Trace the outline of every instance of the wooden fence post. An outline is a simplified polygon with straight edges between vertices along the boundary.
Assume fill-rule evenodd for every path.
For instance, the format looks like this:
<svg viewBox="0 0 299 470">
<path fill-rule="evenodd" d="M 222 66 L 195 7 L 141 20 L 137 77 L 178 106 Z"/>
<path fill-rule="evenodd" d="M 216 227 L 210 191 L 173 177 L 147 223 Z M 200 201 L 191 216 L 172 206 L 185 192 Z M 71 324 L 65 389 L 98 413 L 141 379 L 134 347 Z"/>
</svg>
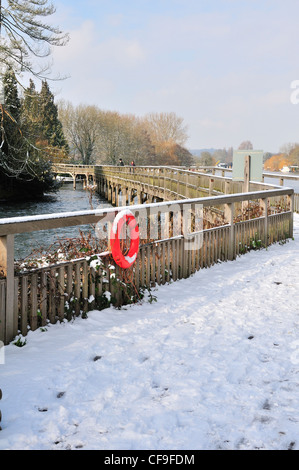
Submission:
<svg viewBox="0 0 299 470">
<path fill-rule="evenodd" d="M 234 203 L 227 203 L 229 204 L 225 204 L 225 215 L 228 222 L 230 226 L 229 236 L 228 257 L 229 260 L 234 260 L 235 258 L 235 235 L 234 231 L 235 227 L 234 226 Z"/>
<path fill-rule="evenodd" d="M 0 236 L 0 269 L 3 273 L 6 278 L 6 298 L 5 305 L 6 309 L 5 322 L 5 343 L 8 344 L 13 338 L 15 333 L 14 328 L 14 235 Z"/>
<path fill-rule="evenodd" d="M 290 206 L 290 210 L 291 214 L 289 228 L 289 237 L 292 238 L 293 238 L 293 221 L 294 203 L 294 193 L 290 195 L 289 194 L 288 198 Z M 299 206 L 298 209 L 299 211 Z"/>
<path fill-rule="evenodd" d="M 262 201 L 262 206 L 264 214 L 264 243 L 267 248 L 268 244 L 268 198 L 263 198 Z"/>
</svg>

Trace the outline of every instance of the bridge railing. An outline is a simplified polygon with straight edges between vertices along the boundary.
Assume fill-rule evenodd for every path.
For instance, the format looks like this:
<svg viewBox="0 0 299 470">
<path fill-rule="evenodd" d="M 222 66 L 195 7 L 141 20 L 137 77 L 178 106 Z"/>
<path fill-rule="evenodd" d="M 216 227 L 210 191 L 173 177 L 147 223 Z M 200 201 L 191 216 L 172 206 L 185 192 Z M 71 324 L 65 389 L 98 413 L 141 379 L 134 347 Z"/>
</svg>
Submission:
<svg viewBox="0 0 299 470">
<path fill-rule="evenodd" d="M 126 184 L 135 182 L 139 185 L 144 185 L 150 188 L 159 188 L 164 199 L 190 198 L 203 197 L 208 195 L 229 194 L 239 193 L 243 191 L 243 183 L 240 181 L 235 181 L 227 177 L 215 175 L 212 176 L 202 172 L 170 167 L 143 167 L 139 166 L 134 168 L 126 167 L 104 166 L 95 166 L 95 173 L 96 177 L 99 181 L 102 177 L 110 177 L 116 184 L 117 182 Z M 271 189 L 275 186 L 262 183 L 250 182 L 249 190 L 254 191 Z"/>
<path fill-rule="evenodd" d="M 195 197 L 215 194 L 219 193 L 230 194 L 242 192 L 242 183 L 234 180 L 226 175 L 232 173 L 232 169 L 212 166 L 208 167 L 196 167 L 191 168 L 180 166 L 175 168 L 164 166 L 138 166 L 133 169 L 129 166 L 121 167 L 105 165 L 84 165 L 62 164 L 53 164 L 53 171 L 64 174 L 68 173 L 72 175 L 79 174 L 100 175 L 104 173 L 119 179 L 124 177 L 128 181 L 138 181 L 145 184 L 157 186 L 164 190 L 165 195 L 169 199 L 175 199 L 178 195 L 181 197 Z M 279 185 L 282 186 L 288 181 L 299 181 L 299 175 L 263 172 L 263 182 L 265 178 L 279 180 Z M 250 190 L 271 189 L 273 185 L 261 183 L 250 182 Z M 299 197 L 299 191 L 295 191 L 295 211 L 299 212 L 297 201 Z"/>
<path fill-rule="evenodd" d="M 41 326 L 81 314 L 86 314 L 91 308 L 100 309 L 108 305 L 110 296 L 114 305 L 120 305 L 137 296 L 140 288 L 150 288 L 155 285 L 190 276 L 197 270 L 215 263 L 230 260 L 254 247 L 263 246 L 291 237 L 293 233 L 293 190 L 289 188 L 278 188 L 269 190 L 210 197 L 186 199 L 130 206 L 141 228 L 145 230 L 136 262 L 130 270 L 121 270 L 115 263 L 109 252 L 99 253 L 96 260 L 83 258 L 24 272 L 16 272 L 14 261 L 14 238 L 16 234 L 63 227 L 91 224 L 95 228 L 95 233 L 104 233 L 96 230 L 102 224 L 109 224 L 124 207 L 97 210 L 14 218 L 0 219 L 0 268 L 2 272 L 0 283 L 0 340 L 7 344 L 20 332 L 25 336 L 29 329 L 34 330 Z M 205 212 L 217 206 L 226 216 L 213 227 L 206 225 L 198 226 L 200 208 L 203 221 Z M 148 232 L 148 227 L 158 228 L 158 232 L 154 234 Z M 279 200 L 279 207 L 271 203 L 272 199 Z M 261 209 L 256 213 L 255 203 Z"/>
</svg>

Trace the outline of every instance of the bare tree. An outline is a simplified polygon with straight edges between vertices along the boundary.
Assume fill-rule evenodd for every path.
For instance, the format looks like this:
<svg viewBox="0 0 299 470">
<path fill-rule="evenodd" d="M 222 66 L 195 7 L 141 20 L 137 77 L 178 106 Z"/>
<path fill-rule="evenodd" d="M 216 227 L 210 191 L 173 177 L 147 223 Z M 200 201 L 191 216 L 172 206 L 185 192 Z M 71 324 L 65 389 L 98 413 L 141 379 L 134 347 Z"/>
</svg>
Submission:
<svg viewBox="0 0 299 470">
<path fill-rule="evenodd" d="M 104 111 L 95 106 L 80 105 L 75 107 L 69 102 L 60 101 L 59 106 L 59 118 L 62 123 L 65 136 L 67 138 L 70 149 L 74 156 L 79 154 L 79 159 L 82 163 L 117 164 L 120 158 L 128 165 L 133 159 L 137 165 L 153 163 L 154 153 L 154 149 L 149 136 L 141 120 L 132 115 L 122 115 L 117 112 L 108 111 Z"/>
<path fill-rule="evenodd" d="M 150 113 L 145 116 L 144 122 L 149 133 L 152 141 L 157 148 L 162 144 L 166 142 L 173 144 L 184 145 L 188 137 L 187 132 L 187 126 L 183 126 L 183 118 L 177 116 L 173 111 L 169 113 Z"/>
<path fill-rule="evenodd" d="M 253 145 L 252 145 L 251 141 L 244 141 L 239 145 L 238 149 L 241 150 L 251 150 L 253 149 Z"/>
<path fill-rule="evenodd" d="M 58 105 L 59 109 L 59 118 L 62 124 L 65 135 L 71 150 L 74 154 L 79 153 L 80 161 L 84 164 L 90 164 L 94 162 L 94 152 L 98 143 L 99 129 L 99 110 L 96 106 L 80 105 L 75 107 L 69 102 L 60 101 Z"/>
</svg>

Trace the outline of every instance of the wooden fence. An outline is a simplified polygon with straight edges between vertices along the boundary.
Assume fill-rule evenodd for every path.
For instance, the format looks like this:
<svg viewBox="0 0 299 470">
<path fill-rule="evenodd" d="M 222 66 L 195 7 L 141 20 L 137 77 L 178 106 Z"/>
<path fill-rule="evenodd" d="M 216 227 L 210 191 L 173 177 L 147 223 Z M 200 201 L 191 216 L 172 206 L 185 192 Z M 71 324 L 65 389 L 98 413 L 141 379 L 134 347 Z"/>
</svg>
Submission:
<svg viewBox="0 0 299 470">
<path fill-rule="evenodd" d="M 143 240 L 136 262 L 130 270 L 121 270 L 114 262 L 109 253 L 99 255 L 99 261 L 92 259 L 81 259 L 20 273 L 14 272 L 13 252 L 14 234 L 77 225 L 94 224 L 108 215 L 114 215 L 125 208 L 122 207 L 100 210 L 42 216 L 21 217 L 13 219 L 0 219 L 0 227 L 1 265 L 5 276 L 0 281 L 0 340 L 7 344 L 19 333 L 26 336 L 28 329 L 34 330 L 40 327 L 79 315 L 85 315 L 89 310 L 105 308 L 111 303 L 116 306 L 129 302 L 138 300 L 143 288 L 148 290 L 155 285 L 188 277 L 199 269 L 229 260 L 251 249 L 265 246 L 293 236 L 293 189 L 278 189 L 248 193 L 142 205 L 129 206 L 138 219 L 138 210 L 144 216 L 145 207 L 147 212 L 147 221 L 158 216 L 166 207 L 169 212 L 179 204 L 182 210 L 187 203 L 193 208 L 198 204 L 209 210 L 216 207 L 225 214 L 225 220 L 222 225 L 200 231 L 180 234 L 173 237 L 173 226 L 169 225 L 169 235 L 150 242 Z M 240 217 L 242 206 L 250 204 L 254 201 L 258 201 L 263 215 Z M 280 201 L 278 210 L 276 200 Z M 155 209 L 154 216 L 150 212 Z"/>
</svg>

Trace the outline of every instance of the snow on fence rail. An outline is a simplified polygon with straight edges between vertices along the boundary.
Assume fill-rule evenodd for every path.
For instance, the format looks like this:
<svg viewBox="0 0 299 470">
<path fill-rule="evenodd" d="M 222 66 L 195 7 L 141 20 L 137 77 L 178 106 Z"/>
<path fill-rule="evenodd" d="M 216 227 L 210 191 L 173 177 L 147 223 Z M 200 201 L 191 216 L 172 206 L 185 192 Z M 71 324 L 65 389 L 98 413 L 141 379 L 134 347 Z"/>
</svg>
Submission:
<svg viewBox="0 0 299 470">
<path fill-rule="evenodd" d="M 145 222 L 138 219 L 138 210 L 143 216 L 146 209 L 146 223 L 153 217 L 157 217 L 166 207 L 169 212 L 179 205 L 183 211 L 185 205 L 190 204 L 193 211 L 195 204 L 201 204 L 204 209 L 217 208 L 225 214 L 223 225 L 173 237 L 173 218 L 169 226 L 169 237 L 164 236 L 149 242 L 146 239 L 140 247 L 137 260 L 129 270 L 121 270 L 114 262 L 109 253 L 100 254 L 94 259 L 81 259 L 32 270 L 28 272 L 16 273 L 14 263 L 14 234 L 87 224 L 95 224 L 109 215 L 115 216 L 124 207 L 59 214 L 0 219 L 0 266 L 4 275 L 0 281 L 0 340 L 7 344 L 19 333 L 26 335 L 29 329 L 34 330 L 39 327 L 81 314 L 85 314 L 91 309 L 100 309 L 109 305 L 110 300 L 116 307 L 139 297 L 142 288 L 149 289 L 155 285 L 188 277 L 196 271 L 219 262 L 230 260 L 252 248 L 265 246 L 293 236 L 293 189 L 287 188 L 269 190 L 167 202 L 130 206 L 140 224 Z M 258 200 L 262 215 L 258 217 L 250 216 L 250 210 L 245 221 L 236 216 L 242 212 L 242 207 Z M 186 241 L 192 239 L 196 244 L 196 249 L 186 249 Z"/>
</svg>

